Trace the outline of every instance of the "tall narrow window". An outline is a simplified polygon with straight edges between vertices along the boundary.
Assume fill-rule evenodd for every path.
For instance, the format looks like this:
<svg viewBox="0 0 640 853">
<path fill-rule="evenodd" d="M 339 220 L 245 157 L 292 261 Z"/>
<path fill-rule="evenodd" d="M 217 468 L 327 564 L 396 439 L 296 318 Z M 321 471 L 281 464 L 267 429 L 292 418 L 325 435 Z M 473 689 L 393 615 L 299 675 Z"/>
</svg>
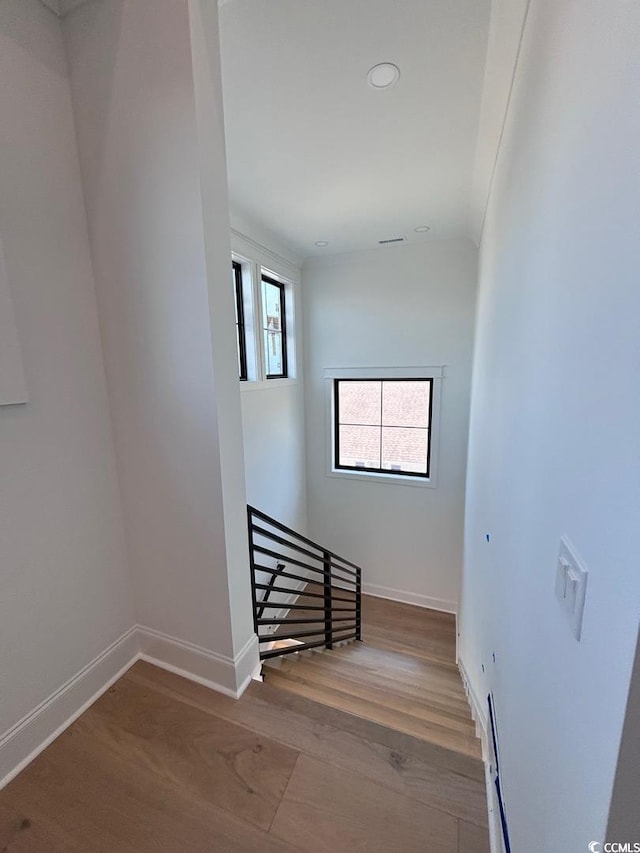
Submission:
<svg viewBox="0 0 640 853">
<path fill-rule="evenodd" d="M 339 469 L 429 478 L 433 387 L 433 378 L 419 379 L 334 379 L 334 431 L 335 469 Z"/>
<path fill-rule="evenodd" d="M 266 379 L 287 378 L 286 310 L 285 301 L 285 285 L 263 274 L 262 279 L 262 312 Z"/>
<path fill-rule="evenodd" d="M 232 263 L 232 280 L 234 288 L 235 300 L 235 308 L 237 339 L 237 346 L 239 377 L 241 381 L 246 381 L 248 377 L 247 368 L 246 329 L 245 328 L 242 271 L 241 264 L 234 260 Z"/>
</svg>

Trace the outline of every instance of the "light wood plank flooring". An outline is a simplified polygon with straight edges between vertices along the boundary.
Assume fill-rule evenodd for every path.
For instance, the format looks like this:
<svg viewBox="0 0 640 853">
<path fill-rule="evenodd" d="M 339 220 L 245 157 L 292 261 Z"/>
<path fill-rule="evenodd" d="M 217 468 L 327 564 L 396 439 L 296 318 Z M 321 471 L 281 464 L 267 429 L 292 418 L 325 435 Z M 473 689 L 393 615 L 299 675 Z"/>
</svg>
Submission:
<svg viewBox="0 0 640 853">
<path fill-rule="evenodd" d="M 412 736 L 479 759 L 481 750 L 455 659 L 455 619 L 452 615 L 363 595 L 363 642 L 341 646 L 332 652 L 312 652 L 276 659 L 265 666 L 265 680 L 270 685 L 306 698 L 359 716 Z"/>
<path fill-rule="evenodd" d="M 483 765 L 469 750 L 451 749 L 437 738 L 421 737 L 273 685 L 273 678 L 252 685 L 239 702 L 140 661 L 0 793 L 0 853 L 208 853 L 212 851 L 280 851 L 368 851 L 378 853 L 489 853 Z M 429 637 L 421 636 L 411 663 L 450 663 L 453 649 L 450 631 L 437 624 Z M 371 641 L 387 645 L 377 650 L 392 653 L 403 632 L 402 611 L 387 613 L 385 635 L 376 637 L 375 599 L 368 602 Z M 355 647 L 363 669 L 372 650 L 365 644 Z M 443 700 L 448 687 L 426 686 Z M 401 688 L 405 675 L 394 682 Z"/>
</svg>

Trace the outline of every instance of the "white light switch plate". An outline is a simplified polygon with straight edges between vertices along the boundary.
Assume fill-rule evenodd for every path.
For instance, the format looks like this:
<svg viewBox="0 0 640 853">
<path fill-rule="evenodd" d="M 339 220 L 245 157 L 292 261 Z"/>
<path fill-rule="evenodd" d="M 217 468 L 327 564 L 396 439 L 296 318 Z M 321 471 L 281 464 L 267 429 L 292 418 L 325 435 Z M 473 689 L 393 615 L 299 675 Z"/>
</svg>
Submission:
<svg viewBox="0 0 640 853">
<path fill-rule="evenodd" d="M 581 635 L 582 623 L 587 586 L 588 572 L 567 537 L 562 537 L 558 556 L 555 591 L 556 597 L 568 621 L 574 636 L 579 642 Z"/>
</svg>

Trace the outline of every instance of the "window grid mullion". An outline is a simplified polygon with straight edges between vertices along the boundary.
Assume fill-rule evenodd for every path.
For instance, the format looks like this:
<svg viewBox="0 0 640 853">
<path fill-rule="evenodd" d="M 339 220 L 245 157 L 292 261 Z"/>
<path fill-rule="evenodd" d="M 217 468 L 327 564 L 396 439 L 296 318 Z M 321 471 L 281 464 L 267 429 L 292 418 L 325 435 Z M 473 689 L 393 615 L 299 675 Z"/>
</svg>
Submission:
<svg viewBox="0 0 640 853">
<path fill-rule="evenodd" d="M 428 431 L 428 426 L 412 426 L 400 424 L 396 424 L 382 425 L 376 422 L 372 424 L 368 423 L 361 423 L 341 421 L 340 424 L 344 426 L 366 427 L 377 428 L 381 426 L 386 429 L 411 429 Z"/>
<path fill-rule="evenodd" d="M 368 379 L 343 380 L 343 381 L 376 382 L 380 382 L 380 424 L 358 424 L 342 421 L 340 411 L 340 388 L 341 380 L 335 379 L 334 384 L 335 405 L 334 414 L 334 431 L 335 463 L 336 469 L 353 470 L 365 473 L 392 473 L 396 475 L 430 477 L 431 428 L 433 397 L 433 381 L 430 377 L 422 380 L 407 380 L 425 382 L 429 389 L 429 402 L 426 426 L 389 425 L 390 429 L 417 429 L 427 433 L 426 472 L 394 470 L 387 471 L 383 468 L 384 392 L 384 386 L 387 381 L 396 381 L 398 380 Z M 374 428 L 379 428 L 379 465 L 378 469 L 346 465 L 341 464 L 340 428 L 344 426 Z"/>
<path fill-rule="evenodd" d="M 383 408 L 384 386 L 384 381 L 381 381 L 380 406 L 380 432 L 379 455 L 379 469 L 382 470 L 383 456 L 382 446 L 383 436 L 382 426 L 383 422 Z"/>
</svg>

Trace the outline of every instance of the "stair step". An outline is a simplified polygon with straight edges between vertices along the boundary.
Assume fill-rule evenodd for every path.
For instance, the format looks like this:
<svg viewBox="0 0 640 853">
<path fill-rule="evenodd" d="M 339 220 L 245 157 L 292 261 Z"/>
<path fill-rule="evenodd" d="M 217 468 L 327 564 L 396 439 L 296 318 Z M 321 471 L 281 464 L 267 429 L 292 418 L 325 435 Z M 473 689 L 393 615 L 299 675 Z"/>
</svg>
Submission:
<svg viewBox="0 0 640 853">
<path fill-rule="evenodd" d="M 454 663 L 456 658 L 456 638 L 455 615 L 365 595 L 362 599 L 362 621 L 365 640 L 377 646 L 384 644 L 402 651 Z"/>
<path fill-rule="evenodd" d="M 425 664 L 430 664 L 448 670 L 458 672 L 456 658 L 442 657 L 435 653 L 415 648 L 406 644 L 375 636 L 371 630 L 370 626 L 364 626 L 362 643 L 359 647 L 363 656 L 374 656 L 380 659 L 385 657 L 400 662 L 403 668 L 414 670 L 419 669 Z"/>
<path fill-rule="evenodd" d="M 478 757 L 453 750 L 434 742 L 396 729 L 387 725 L 293 692 L 277 684 L 275 679 L 271 678 L 262 683 L 255 682 L 250 685 L 243 698 L 269 703 L 281 710 L 293 712 L 322 725 L 349 732 L 370 742 L 379 744 L 405 755 L 410 755 L 416 759 L 442 769 L 474 780 L 485 785 L 484 765 Z"/>
<path fill-rule="evenodd" d="M 391 707 L 373 699 L 368 699 L 349 691 L 337 689 L 302 677 L 293 676 L 289 673 L 284 673 L 279 670 L 271 670 L 265 673 L 266 683 L 271 684 L 322 704 L 346 711 L 352 714 L 394 729 L 419 740 L 429 741 L 445 748 L 476 758 L 481 758 L 480 745 L 475 736 L 472 725 L 467 725 L 467 731 L 458 730 L 455 724 L 444 724 L 437 722 L 437 717 L 425 710 L 421 716 L 411 714 L 412 705 L 407 705 L 403 708 Z M 379 700 L 388 698 L 373 694 Z"/>
<path fill-rule="evenodd" d="M 265 682 L 252 684 L 239 703 L 253 704 L 263 726 L 269 721 L 269 735 L 312 754 L 336 767 L 357 772 L 407 795 L 479 826 L 487 827 L 487 811 L 484 766 L 480 760 L 342 710 L 298 695 Z M 265 707 L 274 707 L 271 715 L 265 713 Z"/>
<path fill-rule="evenodd" d="M 354 647 L 348 649 L 341 655 L 339 650 L 331 654 L 317 654 L 305 660 L 303 667 L 297 666 L 297 661 L 287 660 L 280 666 L 281 671 L 295 675 L 304 675 L 315 682 L 346 689 L 366 691 L 378 689 L 383 700 L 391 693 L 395 698 L 413 701 L 429 706 L 436 712 L 458 718 L 467 727 L 474 727 L 467 699 L 460 682 L 452 684 L 449 673 L 444 677 L 429 670 L 408 674 L 394 672 L 388 667 L 363 664 Z"/>
<path fill-rule="evenodd" d="M 397 731 L 402 734 L 474 758 L 480 758 L 481 751 L 470 709 L 455 659 L 455 619 L 453 615 L 386 600 L 362 596 L 363 641 L 331 650 L 317 649 L 312 652 L 302 652 L 266 662 L 264 672 L 267 684 L 297 697 Z M 303 604 L 312 599 L 303 595 L 297 600 Z M 307 586 L 308 593 L 322 587 Z"/>
</svg>

